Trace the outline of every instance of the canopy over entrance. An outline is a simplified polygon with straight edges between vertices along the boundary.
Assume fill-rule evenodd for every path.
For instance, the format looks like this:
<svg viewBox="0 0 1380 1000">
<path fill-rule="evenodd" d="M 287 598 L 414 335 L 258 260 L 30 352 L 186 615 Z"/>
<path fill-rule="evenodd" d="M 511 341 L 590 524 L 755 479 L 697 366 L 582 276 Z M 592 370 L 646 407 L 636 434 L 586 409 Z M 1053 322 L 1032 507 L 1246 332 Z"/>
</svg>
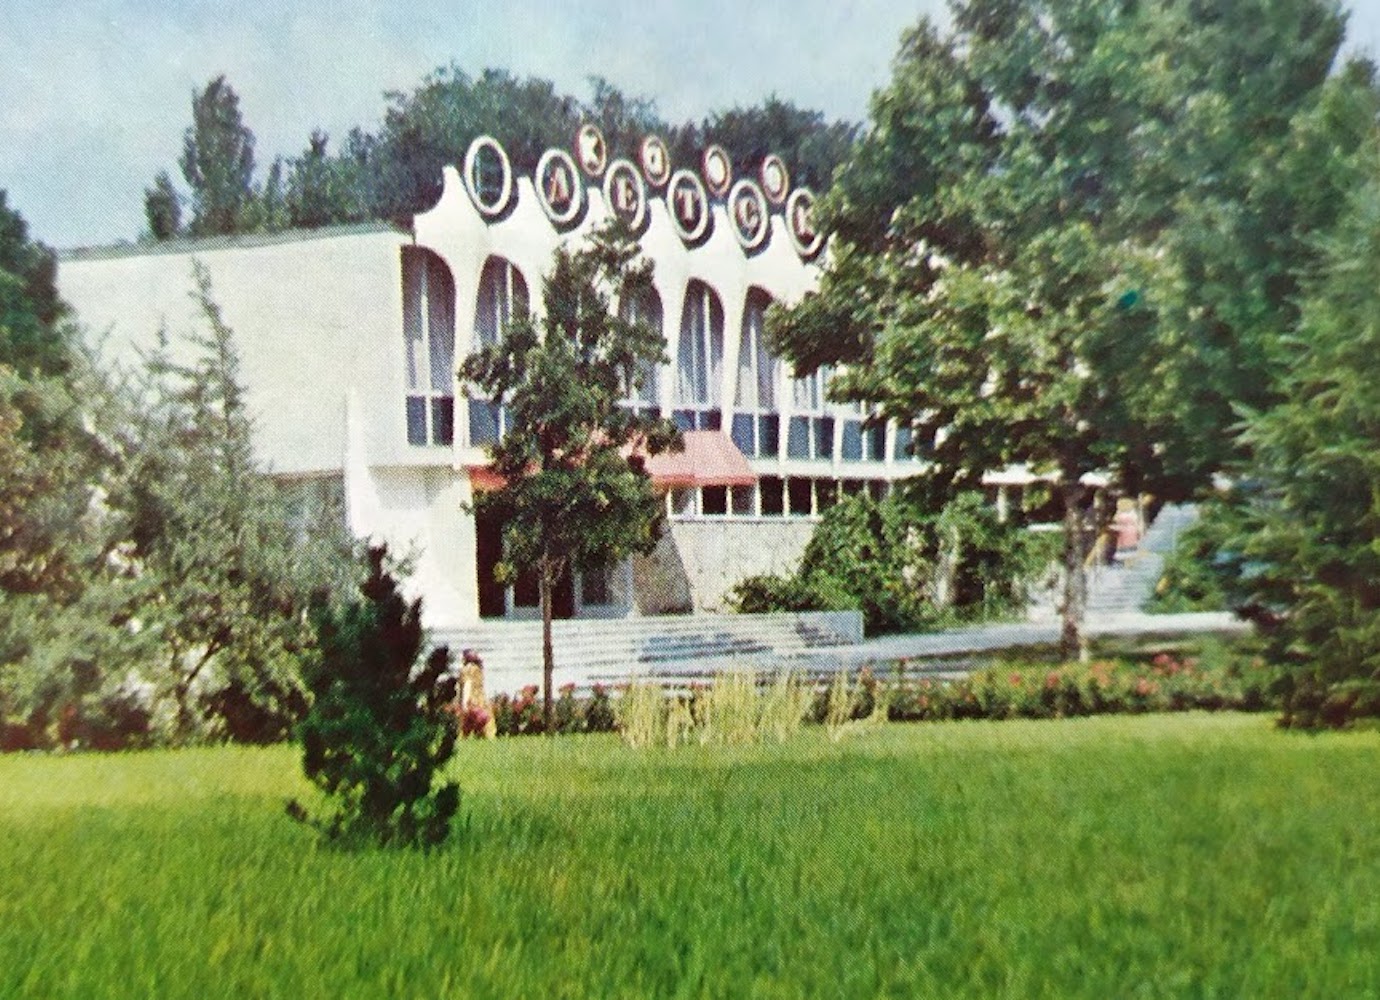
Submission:
<svg viewBox="0 0 1380 1000">
<path fill-rule="evenodd" d="M 703 486 L 751 486 L 757 482 L 757 477 L 750 468 L 746 459 L 728 436 L 722 430 L 691 430 L 683 433 L 684 450 L 675 453 L 665 452 L 649 457 L 646 461 L 646 468 L 656 486 L 667 489 Z"/>
</svg>

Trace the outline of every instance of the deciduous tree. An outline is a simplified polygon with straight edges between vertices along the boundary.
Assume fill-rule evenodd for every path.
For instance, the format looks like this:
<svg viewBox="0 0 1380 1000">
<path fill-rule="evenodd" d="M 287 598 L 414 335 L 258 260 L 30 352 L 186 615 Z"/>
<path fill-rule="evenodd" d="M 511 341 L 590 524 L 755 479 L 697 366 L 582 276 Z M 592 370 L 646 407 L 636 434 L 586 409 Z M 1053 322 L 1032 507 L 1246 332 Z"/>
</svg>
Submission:
<svg viewBox="0 0 1380 1000">
<path fill-rule="evenodd" d="M 185 132 L 180 164 L 183 176 L 190 188 L 193 214 L 189 227 L 192 235 L 202 236 L 231 234 L 239 231 L 246 211 L 253 200 L 254 135 L 242 120 L 238 95 L 222 74 L 214 79 L 192 99 L 193 122 Z"/>
<path fill-rule="evenodd" d="M 542 315 L 517 318 L 498 341 L 467 358 L 459 374 L 477 393 L 509 409 L 512 428 L 492 450 L 493 468 L 505 481 L 500 489 L 479 495 L 478 507 L 503 523 L 504 565 L 509 580 L 524 570 L 536 572 L 543 618 L 544 709 L 547 731 L 552 732 L 552 593 L 563 573 L 575 570 L 601 571 L 632 552 L 650 551 L 658 537 L 664 509 L 642 465 L 642 457 L 676 445 L 676 432 L 669 422 L 640 415 L 620 405 L 648 365 L 665 362 L 661 334 L 643 321 L 624 318 L 617 303 L 649 281 L 650 265 L 638 262 L 636 243 L 616 223 L 594 232 L 579 249 L 558 248 L 543 284 Z"/>
<path fill-rule="evenodd" d="M 1209 178 L 1249 178 L 1276 157 L 1296 109 L 1312 106 L 1340 36 L 1336 6 L 1324 0 L 1259 0 L 1252 24 L 1270 36 L 1248 47 L 1272 53 L 1267 61 L 1243 56 L 1233 77 L 1178 71 L 1181 60 L 1203 69 L 1224 39 L 1224 12 L 1210 4 L 1104 4 L 1070 0 L 968 0 L 954 4 L 954 31 L 948 38 L 924 23 L 905 37 L 891 85 L 873 99 L 873 123 L 819 209 L 832 236 L 830 261 L 818 294 L 772 320 L 776 339 L 802 371 L 839 361 L 851 366 L 831 387 L 841 398 L 877 401 L 885 414 L 911 426 L 935 475 L 953 490 L 976 483 L 984 471 L 1018 462 L 1058 483 L 1065 530 L 1064 646 L 1078 648 L 1084 597 L 1083 564 L 1099 526 L 1089 482 L 1103 475 L 1127 491 L 1183 495 L 1201 483 L 1223 455 L 1196 420 L 1206 411 L 1178 392 L 1195 374 L 1209 381 L 1208 397 L 1231 400 L 1236 391 L 1222 364 L 1193 363 L 1180 318 L 1241 307 L 1218 331 L 1228 355 L 1251 354 L 1267 331 L 1249 321 L 1249 299 L 1187 279 L 1187 220 L 1204 217 L 1212 204 L 1239 212 L 1241 184 L 1213 187 Z M 1250 240 L 1232 228 L 1218 228 L 1213 265 L 1246 253 Z M 1235 135 L 1265 134 L 1244 145 L 1224 137 L 1216 118 L 1236 118 Z"/>
<path fill-rule="evenodd" d="M 145 213 L 150 237 L 157 241 L 166 241 L 181 234 L 181 199 L 166 171 L 160 171 L 152 187 L 145 190 Z"/>
</svg>

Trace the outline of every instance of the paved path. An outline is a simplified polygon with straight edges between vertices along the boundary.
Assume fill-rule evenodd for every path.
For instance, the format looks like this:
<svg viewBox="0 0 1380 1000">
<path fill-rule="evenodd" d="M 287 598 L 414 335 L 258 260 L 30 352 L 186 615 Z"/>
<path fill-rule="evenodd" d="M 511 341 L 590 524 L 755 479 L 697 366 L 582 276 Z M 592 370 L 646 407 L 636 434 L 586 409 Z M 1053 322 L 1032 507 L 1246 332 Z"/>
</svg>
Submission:
<svg viewBox="0 0 1380 1000">
<path fill-rule="evenodd" d="M 760 657 L 730 657 L 659 664 L 640 671 L 635 675 L 676 686 L 706 679 L 724 670 L 787 667 L 809 674 L 830 674 L 843 667 L 853 670 L 870 665 L 889 672 L 897 660 L 907 660 L 907 672 L 950 674 L 965 672 L 986 654 L 1002 650 L 1053 648 L 1059 643 L 1060 625 L 1055 620 L 980 625 L 932 633 L 886 636 L 847 646 L 820 648 L 771 662 Z M 1237 635 L 1248 633 L 1250 626 L 1227 613 L 1151 615 L 1135 611 L 1092 615 L 1084 627 L 1089 638 L 1171 639 L 1202 634 Z M 595 683 L 616 684 L 628 680 L 631 674 L 600 669 L 560 668 L 557 648 L 556 686 L 573 683 L 582 691 Z M 490 690 L 514 692 L 527 684 L 539 683 L 539 674 L 527 673 L 489 678 Z"/>
</svg>

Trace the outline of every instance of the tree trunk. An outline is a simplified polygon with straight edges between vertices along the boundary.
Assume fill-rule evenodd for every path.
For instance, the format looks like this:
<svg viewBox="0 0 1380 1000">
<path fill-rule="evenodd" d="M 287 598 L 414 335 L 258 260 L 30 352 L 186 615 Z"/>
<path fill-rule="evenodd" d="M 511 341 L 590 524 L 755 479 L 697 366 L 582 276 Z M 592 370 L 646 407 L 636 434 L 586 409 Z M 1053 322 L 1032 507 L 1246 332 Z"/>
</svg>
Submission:
<svg viewBox="0 0 1380 1000">
<path fill-rule="evenodd" d="M 539 574 L 539 589 L 543 628 L 542 648 L 543 658 L 543 708 L 544 730 L 548 736 L 554 735 L 553 676 L 554 668 L 554 655 L 552 635 L 553 609 L 552 605 L 553 575 L 544 561 Z"/>
<path fill-rule="evenodd" d="M 1087 590 L 1083 517 L 1080 504 L 1083 492 L 1083 487 L 1075 481 L 1062 485 L 1064 541 L 1063 551 L 1064 565 L 1064 589 L 1061 610 L 1062 623 L 1060 648 L 1062 657 L 1067 660 L 1083 656 L 1086 651 L 1082 631 L 1086 604 Z"/>
</svg>

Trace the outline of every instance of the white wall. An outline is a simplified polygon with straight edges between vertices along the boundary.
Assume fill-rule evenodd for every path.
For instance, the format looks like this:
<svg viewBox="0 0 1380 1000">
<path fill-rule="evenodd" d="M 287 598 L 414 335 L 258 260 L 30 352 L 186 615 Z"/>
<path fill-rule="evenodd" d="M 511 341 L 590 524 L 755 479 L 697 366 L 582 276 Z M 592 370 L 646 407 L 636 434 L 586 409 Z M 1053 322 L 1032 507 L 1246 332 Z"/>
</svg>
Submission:
<svg viewBox="0 0 1380 1000">
<path fill-rule="evenodd" d="M 177 243 L 160 247 L 63 259 L 59 264 L 58 289 L 104 357 L 123 365 L 138 364 L 137 351 L 154 348 L 160 329 L 167 331 L 173 349 L 185 356 L 187 335 L 209 330 L 194 299 L 193 261 L 200 261 L 210 274 L 213 298 L 233 332 L 242 363 L 241 379 L 255 423 L 257 455 L 275 472 L 292 473 L 339 470 L 343 462 L 346 391 L 358 386 L 371 459 L 378 462 L 404 428 L 399 247 L 411 238 L 395 229 L 374 227 L 368 230 Z"/>
<path fill-rule="evenodd" d="M 669 533 L 690 586 L 696 611 L 723 611 L 729 593 L 735 585 L 746 577 L 763 574 L 785 575 L 795 572 L 816 524 L 814 518 L 727 519 L 720 520 L 705 518 L 690 520 L 671 520 Z"/>
</svg>

